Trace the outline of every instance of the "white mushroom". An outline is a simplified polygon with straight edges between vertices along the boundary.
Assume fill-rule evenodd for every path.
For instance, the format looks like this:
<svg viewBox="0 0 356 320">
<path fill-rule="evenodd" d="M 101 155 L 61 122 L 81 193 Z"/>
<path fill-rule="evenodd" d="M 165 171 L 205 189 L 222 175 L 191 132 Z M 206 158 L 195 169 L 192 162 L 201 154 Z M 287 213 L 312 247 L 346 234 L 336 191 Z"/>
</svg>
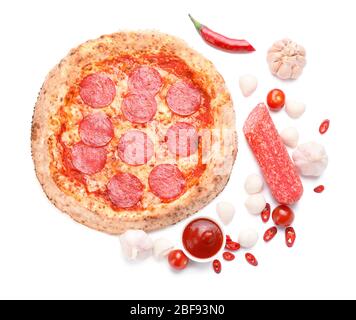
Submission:
<svg viewBox="0 0 356 320">
<path fill-rule="evenodd" d="M 253 247 L 257 243 L 259 236 L 258 238 L 258 233 L 255 229 L 249 228 L 242 230 L 239 234 L 238 238 L 238 242 L 241 246 L 243 248 L 249 249 Z"/>
<path fill-rule="evenodd" d="M 310 142 L 298 146 L 296 150 L 294 151 L 292 156 L 296 166 L 301 174 L 305 176 L 313 176 L 317 177 L 321 175 L 327 167 L 328 163 L 328 157 L 325 148 L 321 145 L 315 142 Z"/>
<path fill-rule="evenodd" d="M 261 176 L 257 174 L 250 174 L 246 179 L 245 184 L 244 186 L 247 193 L 251 195 L 254 194 L 258 193 L 262 191 L 264 182 Z"/>
<path fill-rule="evenodd" d="M 272 74 L 283 80 L 292 79 L 297 79 L 301 74 L 304 67 L 306 63 L 305 55 L 306 55 L 305 49 L 301 46 L 289 39 L 284 39 L 274 43 L 272 47 L 268 50 L 267 60 L 270 70 Z"/>
<path fill-rule="evenodd" d="M 280 132 L 280 135 L 285 145 L 290 146 L 288 147 L 294 148 L 298 145 L 299 135 L 299 134 L 296 128 L 292 127 L 288 127 Z"/>
<path fill-rule="evenodd" d="M 250 96 L 256 90 L 258 81 L 256 77 L 252 75 L 247 74 L 240 77 L 239 82 L 239 84 L 242 94 L 246 97 Z"/>
<path fill-rule="evenodd" d="M 295 119 L 300 117 L 305 111 L 306 108 L 304 103 L 299 102 L 294 100 L 286 100 L 285 107 L 286 112 L 288 115 L 290 117 Z"/>
<path fill-rule="evenodd" d="M 245 202 L 245 206 L 249 213 L 254 215 L 258 215 L 262 212 L 266 205 L 266 202 L 264 196 L 260 193 L 258 194 L 250 195 Z"/>
<path fill-rule="evenodd" d="M 152 239 L 148 235 L 148 234 L 141 230 L 129 230 L 120 236 L 120 241 L 123 253 L 126 258 L 130 260 L 140 260 L 144 259 L 148 257 L 152 254 L 153 243 Z"/>
<path fill-rule="evenodd" d="M 162 258 L 168 255 L 169 253 L 174 247 L 171 241 L 165 238 L 159 238 L 154 241 L 153 250 L 154 257 L 158 259 Z"/>
<path fill-rule="evenodd" d="M 235 209 L 234 205 L 228 202 L 218 202 L 216 206 L 216 210 L 219 217 L 223 223 L 225 225 L 226 225 L 230 224 L 235 214 Z"/>
</svg>

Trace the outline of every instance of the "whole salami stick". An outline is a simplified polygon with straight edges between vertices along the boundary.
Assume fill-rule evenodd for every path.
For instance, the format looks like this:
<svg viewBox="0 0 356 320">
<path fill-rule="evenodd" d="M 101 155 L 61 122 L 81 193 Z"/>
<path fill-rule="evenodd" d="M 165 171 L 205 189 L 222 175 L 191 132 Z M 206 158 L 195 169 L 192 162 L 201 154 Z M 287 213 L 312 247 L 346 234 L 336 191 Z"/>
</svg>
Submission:
<svg viewBox="0 0 356 320">
<path fill-rule="evenodd" d="M 282 204 L 290 205 L 298 201 L 301 197 L 303 193 L 303 186 L 300 177 L 294 164 L 291 159 L 285 146 L 274 124 L 267 108 L 264 104 L 260 104 L 252 110 L 252 111 L 245 122 L 243 130 L 246 138 L 263 173 L 265 179 L 276 201 Z"/>
</svg>

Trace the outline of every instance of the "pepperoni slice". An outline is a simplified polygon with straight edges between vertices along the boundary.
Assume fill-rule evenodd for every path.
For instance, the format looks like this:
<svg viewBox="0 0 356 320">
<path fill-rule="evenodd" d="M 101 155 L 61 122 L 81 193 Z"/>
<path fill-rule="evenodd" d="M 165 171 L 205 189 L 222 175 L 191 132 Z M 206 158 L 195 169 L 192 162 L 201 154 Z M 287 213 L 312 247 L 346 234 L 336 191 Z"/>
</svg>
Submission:
<svg viewBox="0 0 356 320">
<path fill-rule="evenodd" d="M 116 88 L 114 82 L 110 78 L 103 74 L 99 73 L 94 73 L 84 78 L 80 84 L 80 95 L 84 103 L 88 105 L 93 108 L 102 108 L 110 105 L 113 101 L 116 95 Z"/>
<path fill-rule="evenodd" d="M 83 173 L 90 175 L 98 172 L 102 170 L 106 163 L 107 156 L 107 152 L 105 148 L 96 148 L 88 146 L 81 142 L 80 142 L 73 146 L 70 153 L 72 162 L 74 168 Z"/>
<path fill-rule="evenodd" d="M 144 186 L 139 179 L 135 176 L 129 173 L 119 173 L 112 177 L 107 186 L 108 192 L 110 199 L 114 205 L 120 208 L 129 208 L 135 206 L 141 199 L 143 195 Z"/>
<path fill-rule="evenodd" d="M 114 136 L 114 129 L 111 121 L 107 115 L 101 112 L 95 113 L 84 118 L 81 122 L 79 126 L 79 134 L 82 140 L 86 145 L 94 147 L 101 147 L 107 145 L 111 140 Z"/>
<path fill-rule="evenodd" d="M 128 87 L 130 92 L 140 92 L 144 91 L 151 95 L 156 95 L 160 89 L 162 85 L 162 81 L 159 72 L 155 69 L 151 67 L 145 66 L 141 66 L 143 67 L 136 68 L 130 76 L 128 80 Z"/>
<path fill-rule="evenodd" d="M 153 193 L 158 197 L 163 200 L 173 200 L 177 198 L 184 193 L 186 186 L 186 181 L 182 173 L 177 166 L 169 164 L 163 164 L 155 167 L 151 172 L 148 179 L 150 188 Z"/>
<path fill-rule="evenodd" d="M 166 135 L 167 143 L 168 148 L 170 152 L 178 156 L 183 157 L 188 157 L 196 152 L 198 148 L 198 134 L 195 128 L 191 124 L 183 122 L 178 122 L 171 126 L 168 130 Z"/>
<path fill-rule="evenodd" d="M 146 123 L 154 118 L 157 108 L 157 104 L 153 96 L 141 93 L 140 94 L 136 94 L 130 94 L 125 97 L 122 104 L 122 111 L 126 119 L 133 123 L 140 123 L 138 124 Z"/>
<path fill-rule="evenodd" d="M 121 160 L 130 165 L 135 166 L 142 165 L 148 162 L 152 158 L 154 151 L 154 147 L 153 143 L 146 133 L 136 130 L 131 130 L 122 135 L 119 141 L 118 149 L 118 153 Z"/>
<path fill-rule="evenodd" d="M 175 113 L 182 116 L 188 116 L 194 114 L 199 109 L 201 102 L 201 95 L 200 91 L 189 84 L 185 82 L 177 82 L 172 85 L 168 91 L 166 99 L 169 108 Z"/>
</svg>

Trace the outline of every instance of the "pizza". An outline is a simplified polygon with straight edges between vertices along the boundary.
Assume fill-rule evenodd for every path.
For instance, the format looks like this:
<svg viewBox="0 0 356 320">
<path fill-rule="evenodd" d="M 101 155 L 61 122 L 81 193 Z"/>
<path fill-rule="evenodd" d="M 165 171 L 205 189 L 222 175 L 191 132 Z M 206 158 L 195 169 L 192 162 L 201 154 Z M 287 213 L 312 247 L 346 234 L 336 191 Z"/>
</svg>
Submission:
<svg viewBox="0 0 356 320">
<path fill-rule="evenodd" d="M 32 126 L 32 154 L 37 176 L 47 196 L 57 208 L 71 216 L 75 220 L 89 227 L 112 234 L 120 234 L 129 229 L 155 230 L 176 223 L 203 208 L 222 191 L 229 179 L 237 151 L 234 111 L 231 98 L 222 77 L 208 60 L 175 37 L 154 31 L 141 32 L 121 32 L 103 36 L 98 39 L 89 41 L 72 50 L 48 75 L 40 92 L 35 108 Z"/>
</svg>

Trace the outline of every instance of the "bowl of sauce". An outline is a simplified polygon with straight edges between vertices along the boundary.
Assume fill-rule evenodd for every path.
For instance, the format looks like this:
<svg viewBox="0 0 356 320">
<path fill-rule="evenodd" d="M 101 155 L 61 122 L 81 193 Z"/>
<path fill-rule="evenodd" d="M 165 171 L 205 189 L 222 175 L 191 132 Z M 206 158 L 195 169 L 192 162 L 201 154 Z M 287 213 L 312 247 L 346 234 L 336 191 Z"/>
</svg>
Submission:
<svg viewBox="0 0 356 320">
<path fill-rule="evenodd" d="M 216 221 L 210 218 L 200 217 L 202 218 L 196 218 L 187 223 L 183 231 L 182 237 L 182 241 L 185 254 L 193 261 L 202 262 L 208 262 L 214 260 L 217 255 L 223 250 L 225 246 L 226 238 L 222 228 L 220 224 Z"/>
</svg>

